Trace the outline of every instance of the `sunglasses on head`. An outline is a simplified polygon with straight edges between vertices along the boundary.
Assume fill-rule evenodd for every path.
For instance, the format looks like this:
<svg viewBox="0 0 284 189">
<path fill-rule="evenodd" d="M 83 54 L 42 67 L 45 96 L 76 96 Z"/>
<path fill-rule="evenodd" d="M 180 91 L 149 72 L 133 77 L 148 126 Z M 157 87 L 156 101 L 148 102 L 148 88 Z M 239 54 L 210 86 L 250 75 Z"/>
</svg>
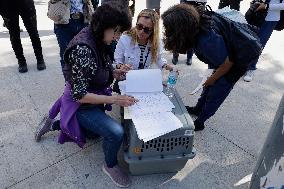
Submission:
<svg viewBox="0 0 284 189">
<path fill-rule="evenodd" d="M 152 31 L 149 27 L 145 27 L 141 24 L 138 23 L 136 26 L 136 29 L 140 31 L 141 30 L 143 30 L 145 34 L 151 34 L 152 32 Z"/>
</svg>

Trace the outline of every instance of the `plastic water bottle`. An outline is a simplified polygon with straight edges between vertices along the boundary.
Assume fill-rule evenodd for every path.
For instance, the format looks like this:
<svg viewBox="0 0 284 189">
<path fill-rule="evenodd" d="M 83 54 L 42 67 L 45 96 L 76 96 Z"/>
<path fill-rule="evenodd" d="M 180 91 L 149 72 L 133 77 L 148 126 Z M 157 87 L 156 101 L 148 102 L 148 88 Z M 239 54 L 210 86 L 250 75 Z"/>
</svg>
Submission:
<svg viewBox="0 0 284 189">
<path fill-rule="evenodd" d="M 174 96 L 174 91 L 177 80 L 177 72 L 173 70 L 174 71 L 170 71 L 168 77 L 166 92 L 166 95 L 171 98 L 172 97 Z"/>
</svg>

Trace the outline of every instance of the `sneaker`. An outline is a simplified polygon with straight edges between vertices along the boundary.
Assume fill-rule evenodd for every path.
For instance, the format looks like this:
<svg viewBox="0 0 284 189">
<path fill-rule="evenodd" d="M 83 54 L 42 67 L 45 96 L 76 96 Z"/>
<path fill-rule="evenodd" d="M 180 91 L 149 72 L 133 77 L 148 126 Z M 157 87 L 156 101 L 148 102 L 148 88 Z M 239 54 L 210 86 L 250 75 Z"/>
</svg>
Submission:
<svg viewBox="0 0 284 189">
<path fill-rule="evenodd" d="M 198 116 L 200 113 L 201 112 L 197 110 L 196 107 L 193 107 L 185 106 L 187 110 L 188 113 L 192 115 Z"/>
<path fill-rule="evenodd" d="M 42 136 L 48 132 L 52 130 L 53 119 L 50 119 L 48 115 L 45 115 L 39 125 L 37 130 L 35 134 L 35 138 L 36 142 L 39 142 L 40 141 Z"/>
<path fill-rule="evenodd" d="M 130 180 L 128 175 L 117 165 L 112 168 L 106 167 L 108 166 L 104 163 L 103 167 L 102 168 L 103 172 L 110 177 L 110 178 L 114 183 L 117 186 L 123 188 L 129 187 L 130 185 Z"/>
<path fill-rule="evenodd" d="M 254 70 L 248 70 L 245 75 L 243 79 L 243 80 L 247 82 L 251 82 L 253 79 L 254 74 Z"/>
<path fill-rule="evenodd" d="M 195 128 L 194 131 L 199 131 L 204 130 L 205 126 L 204 127 L 204 123 L 200 123 L 195 120 L 194 123 Z"/>
</svg>

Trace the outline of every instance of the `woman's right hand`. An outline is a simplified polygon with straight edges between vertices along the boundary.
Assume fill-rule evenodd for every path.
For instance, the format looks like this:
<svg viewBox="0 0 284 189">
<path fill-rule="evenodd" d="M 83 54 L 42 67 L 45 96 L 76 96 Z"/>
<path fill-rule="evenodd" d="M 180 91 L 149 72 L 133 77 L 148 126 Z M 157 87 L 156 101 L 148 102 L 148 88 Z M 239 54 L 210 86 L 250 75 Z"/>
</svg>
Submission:
<svg viewBox="0 0 284 189">
<path fill-rule="evenodd" d="M 130 64 L 121 64 L 120 68 L 118 69 L 121 69 L 125 71 L 128 71 L 133 69 L 133 66 Z"/>
<path fill-rule="evenodd" d="M 267 8 L 267 4 L 265 3 L 259 3 L 259 5 L 257 9 L 256 10 L 256 11 L 260 11 L 268 9 Z"/>
<path fill-rule="evenodd" d="M 113 100 L 113 103 L 120 106 L 125 107 L 131 106 L 135 104 L 137 101 L 138 103 L 138 100 L 131 96 L 123 95 L 118 95 L 116 96 L 112 96 Z"/>
</svg>

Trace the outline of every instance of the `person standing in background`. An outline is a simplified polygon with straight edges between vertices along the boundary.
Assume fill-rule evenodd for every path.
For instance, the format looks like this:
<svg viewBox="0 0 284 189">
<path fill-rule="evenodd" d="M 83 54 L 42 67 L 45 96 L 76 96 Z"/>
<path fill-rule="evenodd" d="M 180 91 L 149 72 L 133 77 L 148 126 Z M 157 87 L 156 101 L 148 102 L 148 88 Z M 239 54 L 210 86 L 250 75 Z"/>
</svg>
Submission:
<svg viewBox="0 0 284 189">
<path fill-rule="evenodd" d="M 263 48 L 265 47 L 277 24 L 280 19 L 280 12 L 284 10 L 284 2 L 281 2 L 281 0 L 271 0 L 269 4 L 263 3 L 258 7 L 257 11 L 260 11 L 266 9 L 268 10 L 267 16 L 266 16 L 265 20 L 261 26 L 258 32 L 258 35 Z M 258 60 L 258 59 L 251 63 L 243 79 L 245 80 L 243 81 L 249 82 L 253 80 L 254 73 L 257 68 L 256 67 Z"/>
<path fill-rule="evenodd" d="M 146 0 L 146 8 L 149 9 L 154 9 L 158 14 L 160 17 L 160 4 L 161 0 Z"/>
<path fill-rule="evenodd" d="M 9 31 L 11 44 L 16 56 L 19 65 L 18 70 L 20 73 L 24 73 L 28 71 L 28 69 L 25 57 L 23 51 L 20 34 L 19 19 L 20 15 L 28 32 L 33 46 L 34 51 L 37 61 L 37 69 L 42 70 L 46 69 L 46 67 L 42 52 L 42 47 L 37 28 L 37 19 L 35 6 L 33 0 L 16 0 L 12 1 L 8 0 L 1 0 L 0 9 L 0 13 L 4 20 L 6 26 Z"/>
<path fill-rule="evenodd" d="M 240 4 L 241 0 L 220 0 L 219 4 L 218 9 L 221 9 L 225 7 L 230 6 L 230 9 L 233 9 L 239 11 L 240 9 Z"/>
<path fill-rule="evenodd" d="M 60 61 L 62 69 L 63 69 L 64 65 L 64 60 L 63 56 L 66 49 L 69 43 L 84 27 L 88 26 L 91 20 L 91 17 L 94 11 L 93 5 L 91 0 L 70 0 L 70 18 L 68 23 L 54 23 L 54 32 L 56 36 L 60 49 Z"/>
<path fill-rule="evenodd" d="M 204 7 L 206 5 L 207 1 L 208 0 L 180 0 L 180 3 L 184 3 L 198 7 L 201 6 L 199 7 Z M 187 52 L 187 57 L 186 64 L 188 65 L 192 65 L 192 57 L 194 53 L 193 49 L 189 49 Z M 172 62 L 175 66 L 178 62 L 179 53 L 173 52 L 173 55 Z"/>
</svg>

